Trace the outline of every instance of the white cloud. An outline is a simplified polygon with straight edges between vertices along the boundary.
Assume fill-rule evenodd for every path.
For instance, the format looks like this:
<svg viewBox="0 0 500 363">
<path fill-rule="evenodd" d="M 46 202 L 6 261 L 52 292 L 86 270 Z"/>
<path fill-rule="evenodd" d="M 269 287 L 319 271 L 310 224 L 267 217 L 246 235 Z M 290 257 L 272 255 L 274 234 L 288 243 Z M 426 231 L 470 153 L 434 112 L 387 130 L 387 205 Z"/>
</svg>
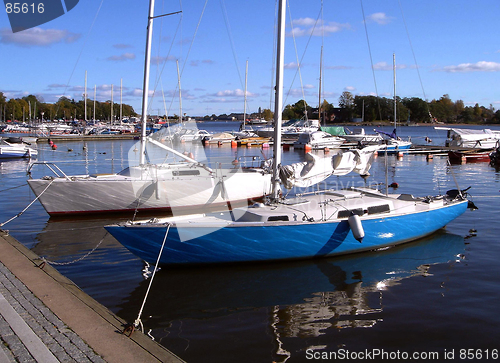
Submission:
<svg viewBox="0 0 500 363">
<path fill-rule="evenodd" d="M 297 63 L 293 62 L 288 63 L 284 64 L 284 68 L 287 69 L 297 69 L 298 66 Z"/>
<path fill-rule="evenodd" d="M 374 70 L 388 71 L 392 71 L 393 69 L 393 65 L 386 62 L 379 62 L 373 65 Z M 408 68 L 407 65 L 403 64 L 397 64 L 396 67 L 396 69 L 404 69 Z"/>
<path fill-rule="evenodd" d="M 167 61 L 173 61 L 177 60 L 177 58 L 173 56 L 162 57 L 156 56 L 152 56 L 151 59 L 151 64 L 158 65 L 165 63 Z"/>
<path fill-rule="evenodd" d="M 344 70 L 351 69 L 354 67 L 350 66 L 325 66 L 325 69 L 340 70 Z"/>
<path fill-rule="evenodd" d="M 347 24 L 343 24 L 335 22 L 330 22 L 326 24 L 322 24 L 321 22 L 316 23 L 315 19 L 307 18 L 301 18 L 293 21 L 293 25 L 298 25 L 294 26 L 292 31 L 288 32 L 288 36 L 300 37 L 305 36 L 326 36 L 332 33 L 335 33 L 345 29 L 349 29 L 351 25 Z"/>
<path fill-rule="evenodd" d="M 5 28 L 0 29 L 0 43 L 8 44 L 12 44 L 25 47 L 34 46 L 49 46 L 53 44 L 62 42 L 69 43 L 74 42 L 80 38 L 81 34 L 72 33 L 66 30 L 50 29 L 43 29 L 36 27 L 20 32 L 12 33 L 11 29 Z"/>
<path fill-rule="evenodd" d="M 347 86 L 343 89 L 346 91 L 352 92 L 356 90 L 356 88 L 352 86 Z"/>
<path fill-rule="evenodd" d="M 392 21 L 393 18 L 388 16 L 384 13 L 380 12 L 369 15 L 366 19 L 369 21 L 375 22 L 376 23 L 380 25 L 384 25 L 387 24 Z"/>
<path fill-rule="evenodd" d="M 308 17 L 306 18 L 301 18 L 293 20 L 292 23 L 293 25 L 302 26 L 314 26 L 314 25 L 316 22 L 317 21 L 313 19 Z"/>
<path fill-rule="evenodd" d="M 219 91 L 214 94 L 213 94 L 209 96 L 219 97 L 224 99 L 228 97 L 244 97 L 244 91 L 240 89 L 237 89 L 233 90 L 229 90 Z M 247 91 L 247 97 L 253 97 L 257 96 L 257 95 Z"/>
<path fill-rule="evenodd" d="M 500 71 L 500 63 L 483 61 L 480 61 L 476 63 L 463 63 L 458 65 L 446 66 L 439 70 L 446 72 L 455 73 L 483 72 L 496 72 Z"/>
<path fill-rule="evenodd" d="M 106 59 L 106 60 L 111 61 L 122 61 L 131 60 L 135 59 L 135 54 L 133 53 L 124 53 L 118 56 L 111 56 L 107 58 Z"/>
</svg>

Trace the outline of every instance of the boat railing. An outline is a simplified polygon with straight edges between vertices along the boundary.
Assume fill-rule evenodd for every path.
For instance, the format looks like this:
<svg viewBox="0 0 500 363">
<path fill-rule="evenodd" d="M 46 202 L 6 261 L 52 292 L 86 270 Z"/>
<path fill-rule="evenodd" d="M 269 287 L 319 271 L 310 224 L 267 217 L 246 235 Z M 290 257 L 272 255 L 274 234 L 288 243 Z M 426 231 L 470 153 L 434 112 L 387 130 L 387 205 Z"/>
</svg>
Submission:
<svg viewBox="0 0 500 363">
<path fill-rule="evenodd" d="M 237 160 L 238 160 L 238 164 L 244 167 L 248 168 L 252 168 L 259 167 L 261 166 L 264 159 L 260 156 L 256 155 L 258 156 L 239 156 Z"/>
<path fill-rule="evenodd" d="M 51 162 L 41 161 L 36 161 L 30 163 L 27 169 L 27 174 L 31 180 L 32 176 L 31 175 L 31 171 L 34 165 L 45 165 L 48 169 L 52 171 L 57 178 L 63 177 L 67 179 L 67 180 L 71 180 L 57 165 Z"/>
</svg>

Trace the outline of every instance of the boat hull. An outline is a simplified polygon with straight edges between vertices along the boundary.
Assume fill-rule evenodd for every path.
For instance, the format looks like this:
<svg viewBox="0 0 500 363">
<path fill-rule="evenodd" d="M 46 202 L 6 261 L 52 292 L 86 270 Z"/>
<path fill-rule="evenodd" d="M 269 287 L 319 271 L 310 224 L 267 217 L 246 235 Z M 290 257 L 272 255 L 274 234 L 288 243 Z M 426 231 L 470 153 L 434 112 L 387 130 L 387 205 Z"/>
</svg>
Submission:
<svg viewBox="0 0 500 363">
<path fill-rule="evenodd" d="M 467 151 L 463 152 L 457 151 L 448 151 L 448 155 L 450 162 L 454 163 L 475 162 L 490 162 L 490 151 L 483 151 L 473 152 Z"/>
<path fill-rule="evenodd" d="M 258 172 L 240 172 L 225 178 L 223 187 L 218 178 L 201 176 L 197 177 L 183 177 L 158 180 L 149 178 L 145 179 L 120 178 L 115 175 L 105 175 L 70 178 L 42 179 L 31 179 L 27 182 L 49 215 L 53 216 L 132 212 L 134 211 L 155 212 L 187 211 L 205 208 L 209 210 L 222 205 L 230 205 L 246 204 L 248 200 L 258 200 L 269 193 L 271 182 L 270 174 L 265 174 Z"/>
<path fill-rule="evenodd" d="M 466 211 L 467 200 L 424 211 L 385 217 L 360 218 L 366 235 L 361 243 L 356 240 L 350 228 L 347 220 L 337 220 L 330 222 L 305 222 L 274 223 L 235 223 L 216 230 L 205 227 L 189 228 L 181 231 L 182 240 L 179 235 L 179 229 L 174 225 L 168 229 L 167 225 L 158 226 L 136 225 L 114 225 L 105 227 L 117 240 L 134 254 L 149 263 L 155 263 L 162 243 L 168 231 L 165 247 L 160 260 L 161 265 L 204 264 L 250 262 L 314 258 L 354 253 L 396 245 L 424 237 L 440 229 Z M 189 239 L 190 232 L 193 238 Z"/>
</svg>

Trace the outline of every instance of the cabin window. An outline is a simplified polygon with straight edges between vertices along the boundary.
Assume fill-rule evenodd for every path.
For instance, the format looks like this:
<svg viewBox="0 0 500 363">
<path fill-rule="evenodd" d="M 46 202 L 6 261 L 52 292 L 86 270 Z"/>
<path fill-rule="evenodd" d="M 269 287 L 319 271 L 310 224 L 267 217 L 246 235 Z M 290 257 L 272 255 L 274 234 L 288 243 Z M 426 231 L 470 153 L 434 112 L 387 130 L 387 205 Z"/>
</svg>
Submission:
<svg viewBox="0 0 500 363">
<path fill-rule="evenodd" d="M 200 171 L 198 170 L 174 170 L 172 173 L 173 176 L 193 176 L 200 175 Z"/>
<path fill-rule="evenodd" d="M 340 218 L 348 218 L 351 214 L 351 212 L 357 215 L 361 216 L 364 214 L 364 210 L 361 208 L 356 208 L 358 209 L 348 210 L 340 210 L 338 213 L 337 217 Z"/>
<path fill-rule="evenodd" d="M 381 213 L 390 212 L 390 208 L 388 204 L 383 204 L 385 205 L 372 206 L 367 208 L 368 210 L 368 214 L 374 214 Z"/>
<path fill-rule="evenodd" d="M 280 216 L 272 216 L 268 217 L 268 221 L 270 222 L 277 221 L 289 221 L 289 219 L 288 215 L 282 215 Z"/>
</svg>

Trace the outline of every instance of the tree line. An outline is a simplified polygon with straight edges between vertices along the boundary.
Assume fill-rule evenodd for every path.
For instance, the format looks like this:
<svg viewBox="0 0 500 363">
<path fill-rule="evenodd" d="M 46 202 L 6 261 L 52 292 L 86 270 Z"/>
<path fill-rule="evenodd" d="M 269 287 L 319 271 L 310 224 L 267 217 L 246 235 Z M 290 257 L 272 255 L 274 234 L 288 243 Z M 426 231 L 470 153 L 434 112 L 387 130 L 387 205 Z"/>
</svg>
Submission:
<svg viewBox="0 0 500 363">
<path fill-rule="evenodd" d="M 489 108 L 476 104 L 472 106 L 465 106 L 462 100 L 452 101 L 447 93 L 437 100 L 433 100 L 429 102 L 417 97 L 405 98 L 396 97 L 396 116 L 398 122 L 428 123 L 433 122 L 452 124 L 456 123 L 465 124 L 500 124 L 500 110 L 495 110 L 491 104 Z M 283 112 L 283 119 L 287 120 L 303 118 L 306 114 L 308 118 L 320 118 L 317 111 L 321 111 L 321 119 L 329 123 L 349 122 L 355 120 L 362 120 L 366 122 L 379 122 L 383 121 L 394 122 L 394 99 L 375 96 L 356 96 L 345 90 L 338 99 L 339 108 L 324 100 L 320 109 L 309 106 L 305 100 L 300 100 L 293 104 L 286 105 Z M 41 119 L 43 114 L 44 119 L 74 119 L 83 120 L 85 113 L 84 100 L 76 101 L 63 96 L 54 104 L 46 103 L 38 96 L 31 95 L 7 101 L 5 95 L 0 91 L 0 120 L 28 120 L 31 111 L 31 119 Z M 96 119 L 103 120 L 110 120 L 111 114 L 111 100 L 103 102 L 96 101 L 95 112 Z M 122 103 L 122 111 L 123 117 L 132 117 L 137 115 L 132 106 Z M 92 120 L 94 113 L 94 105 L 93 100 L 87 100 L 87 120 Z M 273 117 L 273 112 L 269 109 L 264 109 L 261 116 L 270 121 Z M 113 108 L 114 119 L 119 118 L 120 104 L 114 103 Z M 212 115 L 211 119 L 217 119 L 216 115 Z"/>
<path fill-rule="evenodd" d="M 437 122 L 451 124 L 495 124 L 500 123 L 500 110 L 495 110 L 491 104 L 489 108 L 476 104 L 472 106 L 465 106 L 463 100 L 452 101 L 447 93 L 437 100 L 433 100 L 429 102 L 417 97 L 405 98 L 396 97 L 396 114 L 397 122 L 428 123 Z M 356 120 L 367 122 L 394 122 L 394 99 L 374 96 L 354 96 L 345 90 L 339 98 L 338 108 L 324 100 L 320 108 L 321 119 L 329 123 L 336 123 L 349 122 Z M 305 100 L 300 100 L 294 104 L 287 105 L 283 112 L 283 119 L 301 119 L 307 113 L 308 118 L 318 118 L 318 108 L 310 107 Z M 263 113 L 267 121 L 271 120 L 273 113 L 267 108 Z"/>
<path fill-rule="evenodd" d="M 31 114 L 31 119 L 37 120 L 41 120 L 43 114 L 43 119 L 48 120 L 54 120 L 58 119 L 69 120 L 82 120 L 85 116 L 85 100 L 76 101 L 63 96 L 59 98 L 56 103 L 45 103 L 40 96 L 31 95 L 20 98 L 7 100 L 3 93 L 0 91 L 0 120 L 5 121 L 9 120 L 28 121 Z M 99 120 L 110 120 L 111 116 L 111 100 L 103 102 L 95 101 L 95 117 Z M 132 106 L 125 104 L 121 104 L 123 117 L 133 117 L 137 115 Z M 94 101 L 87 98 L 87 120 L 92 120 L 94 113 Z M 113 103 L 113 115 L 115 120 L 119 118 L 120 114 L 120 104 Z"/>
</svg>

